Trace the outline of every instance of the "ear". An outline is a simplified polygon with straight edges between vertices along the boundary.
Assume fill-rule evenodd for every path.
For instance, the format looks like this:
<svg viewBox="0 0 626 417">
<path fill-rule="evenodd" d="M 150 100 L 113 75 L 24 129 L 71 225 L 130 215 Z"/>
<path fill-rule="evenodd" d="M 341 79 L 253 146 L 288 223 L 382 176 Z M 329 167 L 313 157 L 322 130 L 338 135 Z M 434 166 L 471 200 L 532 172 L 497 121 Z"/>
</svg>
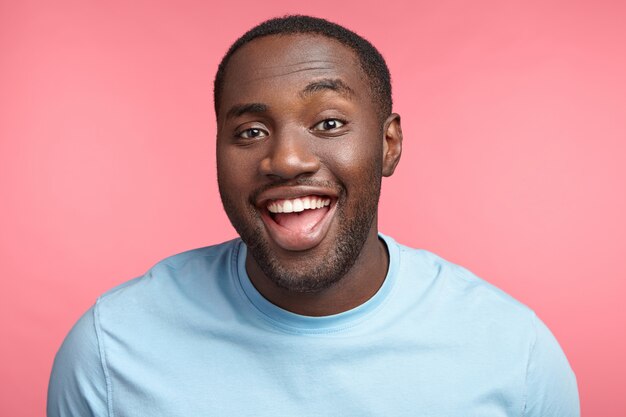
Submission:
<svg viewBox="0 0 626 417">
<path fill-rule="evenodd" d="M 393 113 L 385 120 L 383 131 L 383 154 L 382 175 L 388 177 L 392 175 L 401 157 L 402 145 L 402 141 L 403 137 L 400 120 L 400 115 Z"/>
</svg>

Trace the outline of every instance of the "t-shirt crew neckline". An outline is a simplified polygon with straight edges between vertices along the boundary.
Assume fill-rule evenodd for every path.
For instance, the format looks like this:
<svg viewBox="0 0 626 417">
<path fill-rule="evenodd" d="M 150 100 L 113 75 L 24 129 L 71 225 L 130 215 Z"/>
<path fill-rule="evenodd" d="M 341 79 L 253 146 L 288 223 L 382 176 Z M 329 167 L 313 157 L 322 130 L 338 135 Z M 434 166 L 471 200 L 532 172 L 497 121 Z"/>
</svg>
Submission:
<svg viewBox="0 0 626 417">
<path fill-rule="evenodd" d="M 354 308 L 341 313 L 327 316 L 308 316 L 297 314 L 281 308 L 267 300 L 254 286 L 250 280 L 245 267 L 245 262 L 247 254 L 247 248 L 242 240 L 235 249 L 234 258 L 236 270 L 237 281 L 246 301 L 267 321 L 272 325 L 288 332 L 302 334 L 326 334 L 339 332 L 355 326 L 379 310 L 389 298 L 397 280 L 397 271 L 400 261 L 400 251 L 396 242 L 391 237 L 379 234 L 379 238 L 385 243 L 389 256 L 389 266 L 384 282 L 377 292 L 366 302 Z"/>
</svg>

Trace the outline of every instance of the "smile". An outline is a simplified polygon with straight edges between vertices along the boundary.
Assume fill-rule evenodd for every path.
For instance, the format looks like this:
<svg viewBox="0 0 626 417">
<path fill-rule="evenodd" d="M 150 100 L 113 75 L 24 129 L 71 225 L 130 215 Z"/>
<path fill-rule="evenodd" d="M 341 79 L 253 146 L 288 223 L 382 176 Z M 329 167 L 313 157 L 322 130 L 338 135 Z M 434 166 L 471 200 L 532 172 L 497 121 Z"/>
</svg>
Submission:
<svg viewBox="0 0 626 417">
<path fill-rule="evenodd" d="M 320 244 L 327 234 L 336 210 L 336 197 L 327 195 L 305 194 L 306 190 L 287 190 L 286 194 L 298 193 L 301 195 L 269 198 L 265 198 L 261 205 L 261 218 L 270 237 L 280 248 L 290 251 L 302 251 L 311 249 Z"/>
<path fill-rule="evenodd" d="M 314 196 L 306 196 L 301 198 L 287 199 L 271 202 L 269 203 L 267 208 L 269 212 L 274 214 L 279 213 L 285 213 L 300 212 L 307 210 L 319 209 L 330 205 L 331 200 L 329 198 Z"/>
</svg>

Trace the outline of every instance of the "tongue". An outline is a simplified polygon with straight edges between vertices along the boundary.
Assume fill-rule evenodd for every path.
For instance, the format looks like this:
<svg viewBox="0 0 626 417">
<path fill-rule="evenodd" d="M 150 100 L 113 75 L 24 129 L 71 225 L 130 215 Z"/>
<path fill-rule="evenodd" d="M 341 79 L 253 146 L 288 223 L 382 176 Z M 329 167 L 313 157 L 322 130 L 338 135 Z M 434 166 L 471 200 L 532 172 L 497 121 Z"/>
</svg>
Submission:
<svg viewBox="0 0 626 417">
<path fill-rule="evenodd" d="M 327 206 L 319 209 L 306 209 L 302 212 L 284 213 L 278 213 L 274 215 L 274 220 L 283 227 L 295 232 L 305 233 L 310 231 L 314 226 L 320 222 L 329 209 Z"/>
</svg>

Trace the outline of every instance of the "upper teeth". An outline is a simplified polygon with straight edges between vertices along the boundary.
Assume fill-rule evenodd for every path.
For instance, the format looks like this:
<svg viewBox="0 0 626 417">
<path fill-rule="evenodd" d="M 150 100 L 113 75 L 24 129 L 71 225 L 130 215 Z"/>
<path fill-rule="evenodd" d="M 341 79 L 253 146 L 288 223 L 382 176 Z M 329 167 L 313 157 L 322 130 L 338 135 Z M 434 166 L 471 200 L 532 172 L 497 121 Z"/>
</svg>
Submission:
<svg viewBox="0 0 626 417">
<path fill-rule="evenodd" d="M 272 213 L 283 213 L 300 212 L 306 209 L 317 209 L 325 206 L 329 206 L 331 200 L 327 198 L 312 196 L 305 197 L 301 197 L 293 199 L 289 199 L 269 202 L 267 209 Z"/>
</svg>

